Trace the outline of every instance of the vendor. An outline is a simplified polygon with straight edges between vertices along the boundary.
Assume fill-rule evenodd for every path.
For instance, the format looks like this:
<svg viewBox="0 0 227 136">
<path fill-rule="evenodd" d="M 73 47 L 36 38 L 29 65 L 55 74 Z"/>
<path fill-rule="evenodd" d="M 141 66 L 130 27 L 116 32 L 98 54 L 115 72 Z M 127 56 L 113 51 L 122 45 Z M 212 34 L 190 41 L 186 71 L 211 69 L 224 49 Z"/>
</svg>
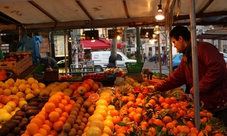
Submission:
<svg viewBox="0 0 227 136">
<path fill-rule="evenodd" d="M 209 43 L 203 42 L 197 42 L 198 71 L 199 75 L 198 74 L 199 83 L 198 81 L 199 89 L 199 96 L 200 104 L 206 109 L 211 111 L 215 117 L 219 118 L 219 119 L 224 121 L 226 127 L 227 125 L 227 71 L 225 62 L 222 55 L 215 46 Z M 184 84 L 188 84 L 190 87 L 190 92 L 193 96 L 194 93 L 193 82 L 192 58 L 191 43 L 190 31 L 186 27 L 180 26 L 176 26 L 170 33 L 170 37 L 173 43 L 175 48 L 181 53 L 183 53 L 183 57 L 179 66 L 172 74 L 163 81 L 154 85 L 155 86 L 149 86 L 152 92 L 158 90 L 163 92 L 183 85 Z"/>
<path fill-rule="evenodd" d="M 117 57 L 113 55 L 112 54 L 109 58 L 109 62 L 107 66 L 107 68 L 116 68 L 116 65 Z"/>
<path fill-rule="evenodd" d="M 58 67 L 57 63 L 55 59 L 51 57 L 44 57 L 46 58 L 42 58 L 40 61 L 41 64 L 44 64 L 44 71 L 58 71 Z"/>
</svg>

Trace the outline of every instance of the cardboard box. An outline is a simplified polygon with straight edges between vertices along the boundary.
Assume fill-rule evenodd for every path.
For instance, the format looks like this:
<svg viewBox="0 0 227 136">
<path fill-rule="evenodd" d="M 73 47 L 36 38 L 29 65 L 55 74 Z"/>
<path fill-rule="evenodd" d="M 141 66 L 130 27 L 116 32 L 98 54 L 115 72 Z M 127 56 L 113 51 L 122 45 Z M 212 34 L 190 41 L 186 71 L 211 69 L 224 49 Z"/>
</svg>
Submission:
<svg viewBox="0 0 227 136">
<path fill-rule="evenodd" d="M 23 55 L 27 55 L 26 57 L 17 62 L 18 61 L 1 61 L 0 63 L 0 67 L 1 69 L 12 70 L 16 76 L 20 75 L 20 74 L 32 65 L 32 57 L 30 52 L 10 52 L 9 56 L 10 54 L 10 56 L 15 54 L 16 55 L 22 54 Z"/>
</svg>

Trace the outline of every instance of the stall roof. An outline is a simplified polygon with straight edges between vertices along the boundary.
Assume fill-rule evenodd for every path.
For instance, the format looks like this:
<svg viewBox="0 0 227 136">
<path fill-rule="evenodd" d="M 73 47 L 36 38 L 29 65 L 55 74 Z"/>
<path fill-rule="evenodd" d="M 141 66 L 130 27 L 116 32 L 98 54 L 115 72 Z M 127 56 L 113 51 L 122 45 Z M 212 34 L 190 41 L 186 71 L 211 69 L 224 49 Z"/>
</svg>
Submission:
<svg viewBox="0 0 227 136">
<path fill-rule="evenodd" d="M 166 16 L 165 20 L 157 22 L 154 17 L 157 13 L 157 8 L 160 1 L 158 0 L 0 0 L 0 30 L 3 32 L 9 30 L 17 30 L 20 28 L 28 30 L 32 30 L 36 29 L 41 30 L 58 30 L 62 29 L 95 28 L 131 26 L 152 26 L 156 24 L 163 25 L 171 24 L 174 25 L 178 24 L 187 25 L 189 24 L 189 2 L 186 0 L 162 0 L 162 9 Z M 226 0 L 196 0 L 195 8 L 197 20 L 197 24 L 204 25 L 219 25 L 226 26 L 227 18 Z M 216 17 L 212 20 L 206 20 L 210 17 Z"/>
</svg>

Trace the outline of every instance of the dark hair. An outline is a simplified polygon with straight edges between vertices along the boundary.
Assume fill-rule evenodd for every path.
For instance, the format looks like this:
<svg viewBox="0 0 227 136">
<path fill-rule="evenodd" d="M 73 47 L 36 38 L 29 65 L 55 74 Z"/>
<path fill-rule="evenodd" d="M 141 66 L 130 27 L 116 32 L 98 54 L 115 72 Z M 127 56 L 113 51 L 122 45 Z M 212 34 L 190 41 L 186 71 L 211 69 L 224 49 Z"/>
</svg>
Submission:
<svg viewBox="0 0 227 136">
<path fill-rule="evenodd" d="M 186 41 L 190 41 L 191 36 L 190 35 L 190 31 L 188 30 L 189 29 L 183 26 L 177 26 L 173 28 L 170 33 L 170 37 L 172 37 L 176 39 L 177 40 L 179 40 L 179 36 L 183 36 L 181 37 Z"/>
</svg>

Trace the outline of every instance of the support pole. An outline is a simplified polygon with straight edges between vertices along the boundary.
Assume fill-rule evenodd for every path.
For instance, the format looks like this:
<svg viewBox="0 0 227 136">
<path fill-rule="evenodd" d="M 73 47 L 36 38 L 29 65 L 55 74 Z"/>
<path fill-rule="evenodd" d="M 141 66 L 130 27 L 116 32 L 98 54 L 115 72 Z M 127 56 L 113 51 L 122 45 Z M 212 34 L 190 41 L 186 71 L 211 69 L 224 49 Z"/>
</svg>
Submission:
<svg viewBox="0 0 227 136">
<path fill-rule="evenodd" d="M 157 39 L 158 45 L 158 53 L 159 67 L 159 72 L 161 76 L 162 73 L 162 65 L 161 56 L 160 49 L 161 51 L 160 44 L 160 34 L 157 34 L 157 37 L 158 41 Z"/>
<path fill-rule="evenodd" d="M 198 77 L 198 66 L 197 49 L 196 32 L 196 22 L 195 17 L 196 19 L 195 12 L 195 0 L 189 0 L 190 10 L 190 23 L 191 39 L 192 57 L 192 63 L 193 75 L 193 79 L 194 97 L 194 102 L 195 122 L 195 126 L 199 131 L 200 125 L 200 110 L 199 93 L 199 89 L 198 82 L 199 84 Z"/>
<path fill-rule="evenodd" d="M 68 72 L 67 67 L 68 67 L 67 62 L 66 49 L 67 45 L 66 47 L 66 31 L 64 29 L 64 50 L 65 64 L 65 70 L 66 76 Z"/>
<path fill-rule="evenodd" d="M 111 50 L 111 55 L 117 56 L 117 38 L 116 37 L 112 39 Z"/>
<path fill-rule="evenodd" d="M 171 74 L 173 72 L 172 59 L 173 58 L 172 55 L 173 55 L 172 52 L 172 42 L 170 36 L 169 38 L 169 68 L 170 66 L 169 70 L 169 74 Z M 169 34 L 171 31 L 171 26 L 169 26 Z"/>
<path fill-rule="evenodd" d="M 140 37 L 140 31 L 139 27 L 136 27 L 136 41 L 137 45 L 136 54 L 137 62 L 141 62 L 142 59 L 140 53 L 141 46 Z"/>
</svg>

